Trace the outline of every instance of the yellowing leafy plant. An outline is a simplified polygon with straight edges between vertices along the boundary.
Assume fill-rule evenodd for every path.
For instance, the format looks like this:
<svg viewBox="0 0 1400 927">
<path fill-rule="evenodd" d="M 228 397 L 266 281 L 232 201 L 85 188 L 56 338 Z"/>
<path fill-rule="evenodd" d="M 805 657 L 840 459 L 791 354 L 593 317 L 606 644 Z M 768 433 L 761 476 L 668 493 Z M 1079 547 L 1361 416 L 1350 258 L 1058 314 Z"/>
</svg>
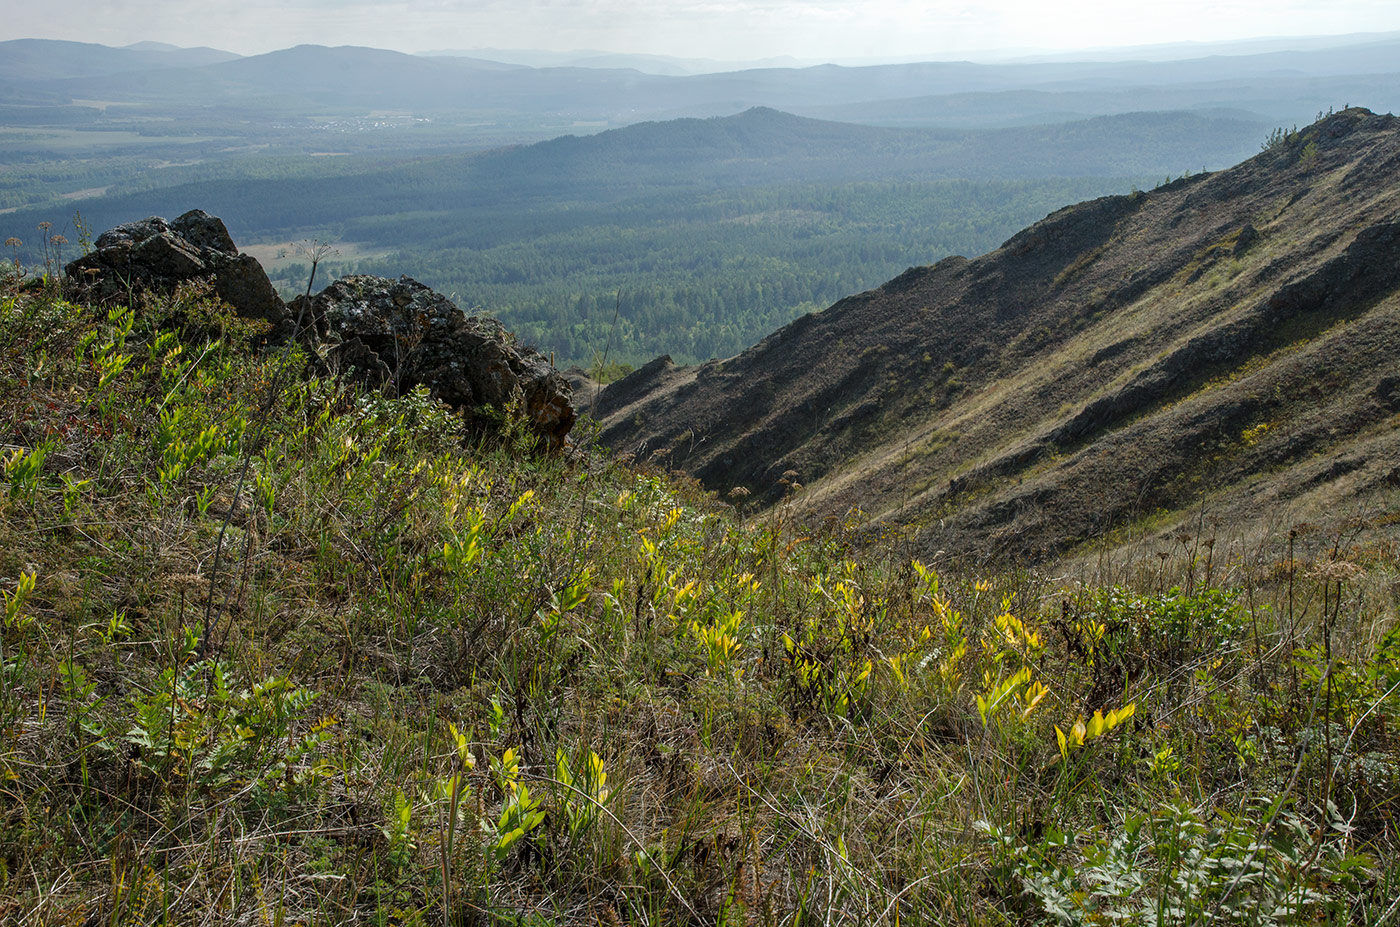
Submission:
<svg viewBox="0 0 1400 927">
<path fill-rule="evenodd" d="M 736 609 L 723 611 L 710 622 L 692 621 L 689 626 L 691 635 L 698 641 L 705 653 L 708 673 L 730 673 L 743 645 L 739 638 L 740 624 L 744 613 Z M 742 669 L 735 669 L 735 673 L 741 673 Z"/>
<path fill-rule="evenodd" d="M 1048 690 L 1043 683 L 1034 679 L 1032 665 L 1045 649 L 1037 632 L 1009 611 L 1010 601 L 1003 601 L 1000 613 L 994 617 L 992 633 L 982 637 L 982 648 L 987 667 L 983 673 L 982 690 L 974 700 L 984 728 L 1008 718 L 1018 723 L 1026 721 L 1048 694 Z"/>
<path fill-rule="evenodd" d="M 452 905 L 454 846 L 460 821 L 462 800 L 469 790 L 466 777 L 475 766 L 475 760 L 470 750 L 469 738 L 453 724 L 448 725 L 453 748 L 451 768 L 447 776 L 437 781 L 435 798 L 439 806 L 442 819 L 439 861 L 441 876 L 442 905 L 444 918 L 449 917 Z M 403 806 L 407 802 L 401 802 L 399 809 L 400 816 L 406 818 L 409 813 Z M 406 819 L 403 825 L 406 836 Z"/>
<path fill-rule="evenodd" d="M 994 677 L 990 671 L 984 672 L 983 691 L 976 695 L 976 706 L 984 727 L 989 727 L 1007 711 L 1018 721 L 1025 721 L 1049 692 L 1041 682 L 1033 681 L 1030 667 L 1023 667 L 1005 678 Z"/>
<path fill-rule="evenodd" d="M 236 450 L 243 438 L 248 422 L 239 415 L 229 421 L 212 423 L 202 428 L 184 405 L 175 405 L 161 411 L 154 444 L 162 457 L 157 476 L 162 488 L 176 481 L 190 469 L 209 460 L 217 454 Z"/>
<path fill-rule="evenodd" d="M 453 537 L 443 543 L 442 552 L 443 563 L 451 574 L 460 574 L 479 560 L 483 553 L 483 528 L 485 515 L 479 508 L 469 507 L 464 510 L 453 512 L 454 532 Z"/>
<path fill-rule="evenodd" d="M 6 630 L 22 631 L 34 621 L 33 617 L 24 615 L 23 610 L 34 590 L 36 582 L 36 573 L 21 573 L 13 593 L 0 590 L 0 597 L 3 601 L 4 609 L 4 625 Z"/>
<path fill-rule="evenodd" d="M 1120 708 L 1112 710 L 1106 715 L 1097 709 L 1087 722 L 1081 718 L 1074 723 L 1067 733 L 1056 724 L 1055 729 L 1060 752 L 1063 759 L 1067 761 L 1071 752 L 1109 733 L 1134 715 L 1136 707 L 1135 703 L 1130 703 Z"/>
<path fill-rule="evenodd" d="M 32 498 L 38 488 L 46 459 L 53 447 L 52 442 L 44 441 L 31 450 L 20 448 L 12 450 L 3 461 L 3 476 L 8 485 L 8 495 L 10 499 Z"/>
<path fill-rule="evenodd" d="M 561 802 L 564 810 L 570 837 L 576 840 L 596 824 L 601 809 L 607 805 L 612 793 L 606 786 L 607 778 L 602 759 L 593 750 L 586 750 L 577 763 L 572 765 L 564 750 L 556 750 L 556 778 L 564 788 Z"/>
<path fill-rule="evenodd" d="M 585 566 L 577 576 L 551 595 L 551 600 L 548 606 L 540 610 L 538 614 L 541 624 L 541 643 L 548 644 L 558 631 L 560 620 L 564 614 L 581 607 L 589 600 L 592 583 L 591 569 Z"/>
<path fill-rule="evenodd" d="M 930 610 L 941 633 L 936 651 L 937 671 L 944 695 L 951 701 L 957 696 L 962 686 L 962 663 L 968 652 L 968 639 L 963 628 L 963 615 L 940 594 L 938 573 L 915 559 L 911 564 L 919 582 L 915 592 L 915 601 Z"/>
<path fill-rule="evenodd" d="M 513 748 L 508 748 L 499 759 L 492 761 L 492 770 L 505 794 L 505 801 L 487 849 L 497 861 L 504 860 L 513 846 L 543 823 L 545 814 L 531 794 L 527 786 L 520 781 L 519 757 Z"/>
</svg>

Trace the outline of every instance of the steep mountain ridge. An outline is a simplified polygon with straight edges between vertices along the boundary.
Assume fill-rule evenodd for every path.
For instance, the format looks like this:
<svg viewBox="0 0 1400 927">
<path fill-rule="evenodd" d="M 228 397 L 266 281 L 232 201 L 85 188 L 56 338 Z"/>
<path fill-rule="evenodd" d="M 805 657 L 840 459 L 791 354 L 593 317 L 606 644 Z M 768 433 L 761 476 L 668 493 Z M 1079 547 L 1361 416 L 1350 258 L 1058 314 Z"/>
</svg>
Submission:
<svg viewBox="0 0 1400 927">
<path fill-rule="evenodd" d="M 770 504 L 782 497 L 793 477 L 808 485 L 790 503 L 808 517 L 839 515 L 859 506 L 870 528 L 911 527 L 921 548 L 1020 561 L 1052 556 L 1114 529 L 1170 522 L 1186 510 L 1210 512 L 1246 526 L 1267 500 L 1291 503 L 1299 518 L 1382 493 L 1399 480 L 1400 333 L 1400 120 L 1353 108 L 1326 118 L 1229 171 L 1181 179 L 1149 193 L 1101 199 L 1062 209 L 976 261 L 952 257 L 798 320 L 736 358 L 691 369 L 653 363 L 602 392 L 603 442 L 681 467 L 721 493 L 743 486 L 754 503 Z"/>
</svg>

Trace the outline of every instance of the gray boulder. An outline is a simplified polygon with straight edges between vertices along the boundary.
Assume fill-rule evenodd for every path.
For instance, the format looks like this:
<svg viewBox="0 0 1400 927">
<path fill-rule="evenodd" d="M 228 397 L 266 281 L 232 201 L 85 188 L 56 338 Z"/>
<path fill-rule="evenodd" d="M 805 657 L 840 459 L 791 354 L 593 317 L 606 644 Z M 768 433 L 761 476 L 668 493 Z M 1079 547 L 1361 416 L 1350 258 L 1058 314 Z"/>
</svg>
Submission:
<svg viewBox="0 0 1400 927">
<path fill-rule="evenodd" d="M 367 275 L 353 275 L 340 279 L 308 300 L 301 296 L 288 307 L 291 313 L 307 312 L 321 337 L 332 343 L 326 360 L 370 386 L 384 386 L 398 394 L 423 385 L 435 396 L 462 413 L 470 424 L 484 429 L 496 425 L 499 413 L 511 404 L 518 408 L 539 440 L 551 450 L 561 447 L 576 418 L 569 382 L 535 349 L 518 344 L 496 319 L 466 316 L 452 301 L 405 275 L 397 280 Z"/>
<path fill-rule="evenodd" d="M 287 320 L 286 308 L 257 259 L 239 253 L 222 220 L 195 209 L 171 221 L 155 216 L 116 227 L 97 237 L 92 252 L 66 265 L 65 272 L 87 300 L 98 302 L 122 301 L 143 290 L 170 291 L 179 283 L 206 278 L 212 281 L 214 292 L 243 317 L 264 320 L 277 327 Z"/>
</svg>

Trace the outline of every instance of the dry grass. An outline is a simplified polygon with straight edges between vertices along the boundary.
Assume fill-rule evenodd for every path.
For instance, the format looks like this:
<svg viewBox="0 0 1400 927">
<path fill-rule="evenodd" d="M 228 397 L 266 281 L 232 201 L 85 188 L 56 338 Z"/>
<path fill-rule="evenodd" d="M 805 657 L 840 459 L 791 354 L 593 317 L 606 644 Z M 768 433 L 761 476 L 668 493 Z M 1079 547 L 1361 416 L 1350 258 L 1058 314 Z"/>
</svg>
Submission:
<svg viewBox="0 0 1400 927">
<path fill-rule="evenodd" d="M 897 546 L 855 547 L 855 523 L 803 528 L 787 505 L 746 521 L 692 484 L 591 455 L 543 459 L 509 438 L 465 443 L 453 415 L 421 394 L 392 401 L 308 377 L 269 397 L 276 360 L 245 349 L 248 327 L 204 307 L 194 295 L 109 315 L 29 293 L 0 302 L 0 439 L 8 446 L 0 509 L 0 587 L 6 596 L 0 700 L 0 919 L 20 924 L 767 924 L 1242 923 L 1383 923 L 1395 916 L 1400 640 L 1392 631 L 1400 587 L 1398 552 L 1316 529 L 1209 545 L 1205 533 L 1056 571 L 963 575 L 912 564 Z M 232 493 L 245 454 L 254 475 L 241 499 Z M 226 520 L 219 575 L 211 565 Z"/>
</svg>

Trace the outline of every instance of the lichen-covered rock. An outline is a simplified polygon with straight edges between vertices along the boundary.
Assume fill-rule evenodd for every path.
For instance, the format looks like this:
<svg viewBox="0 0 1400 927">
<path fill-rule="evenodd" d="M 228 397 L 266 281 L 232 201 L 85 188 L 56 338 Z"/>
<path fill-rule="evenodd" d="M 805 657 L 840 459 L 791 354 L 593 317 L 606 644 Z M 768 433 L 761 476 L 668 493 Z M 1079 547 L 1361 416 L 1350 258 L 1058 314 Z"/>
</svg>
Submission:
<svg viewBox="0 0 1400 927">
<path fill-rule="evenodd" d="M 534 349 L 519 345 L 496 319 L 467 316 L 448 299 L 407 276 L 394 280 L 370 275 L 351 275 L 335 282 L 305 303 L 303 297 L 291 303 L 290 312 L 308 311 L 319 334 L 333 343 L 328 358 L 371 386 L 387 385 L 398 393 L 423 385 L 477 427 L 491 427 L 508 406 L 516 406 L 547 448 L 561 447 L 576 418 L 569 382 Z"/>
<path fill-rule="evenodd" d="M 205 278 L 211 280 L 215 293 L 244 317 L 264 320 L 276 326 L 286 321 L 286 308 L 257 259 L 239 253 L 222 220 L 194 209 L 171 222 L 156 216 L 119 226 L 98 236 L 92 252 L 66 265 L 65 272 L 88 300 L 99 302 L 127 300 L 133 291 L 153 290 L 168 291 L 183 282 Z"/>
</svg>

